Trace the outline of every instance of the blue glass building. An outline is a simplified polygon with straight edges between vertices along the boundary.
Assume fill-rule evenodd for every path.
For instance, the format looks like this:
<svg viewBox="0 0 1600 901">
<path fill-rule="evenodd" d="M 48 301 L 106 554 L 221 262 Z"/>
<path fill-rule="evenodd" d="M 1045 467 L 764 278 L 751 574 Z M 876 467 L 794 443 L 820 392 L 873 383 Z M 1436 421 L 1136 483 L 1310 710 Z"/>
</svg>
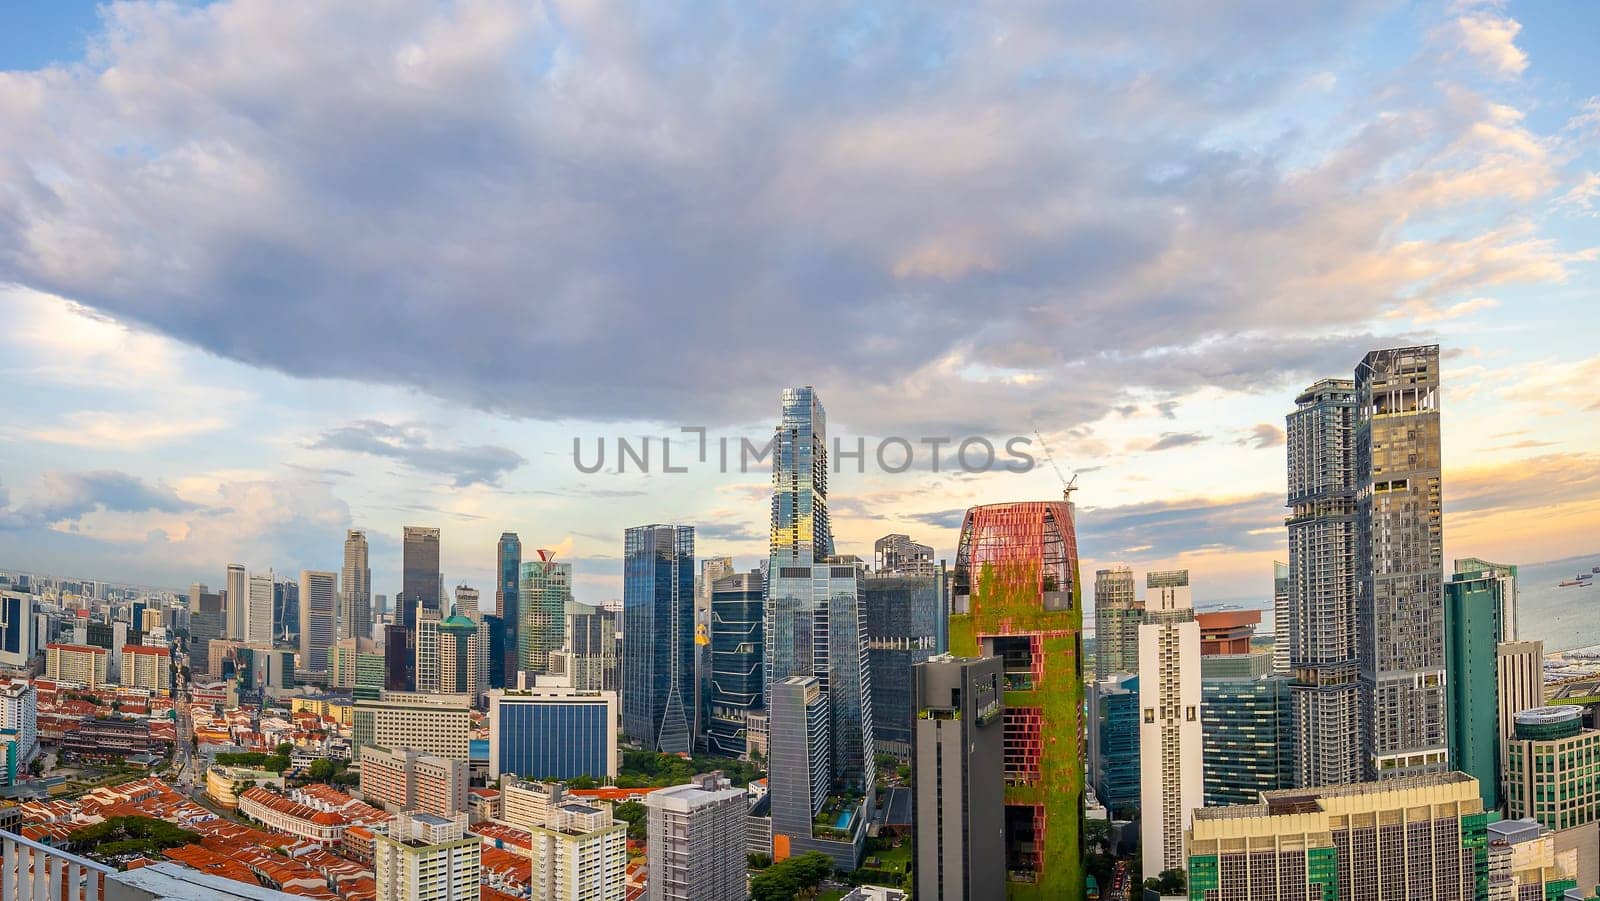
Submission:
<svg viewBox="0 0 1600 901">
<path fill-rule="evenodd" d="M 1272 653 L 1261 652 L 1236 655 L 1209 655 L 1202 658 L 1203 783 L 1206 806 L 1217 806 L 1256 803 L 1261 793 L 1295 786 L 1295 735 L 1289 679 L 1271 674 Z"/>
<path fill-rule="evenodd" d="M 625 530 L 623 602 L 624 606 L 622 678 L 623 732 L 648 748 L 665 753 L 692 753 L 698 724 L 695 707 L 694 530 L 689 526 L 652 524 Z"/>
<path fill-rule="evenodd" d="M 519 646 L 517 635 L 520 621 L 519 616 L 521 549 L 519 536 L 513 532 L 503 532 L 497 546 L 497 577 L 495 614 L 499 622 L 498 628 L 491 630 L 492 640 L 491 659 L 500 665 L 491 665 L 490 687 L 515 687 L 517 683 L 518 660 L 515 651 Z"/>
<path fill-rule="evenodd" d="M 494 691 L 489 694 L 489 777 L 493 779 L 507 773 L 534 780 L 568 780 L 582 775 L 600 779 L 617 775 L 616 695 L 609 692 L 583 692 L 566 689 L 534 689 L 525 691 Z"/>
<path fill-rule="evenodd" d="M 914 666 L 944 651 L 944 573 L 940 569 L 928 574 L 876 574 L 866 577 L 863 591 L 869 664 L 871 671 L 873 729 L 876 750 L 909 762 L 914 711 L 912 706 Z"/>
<path fill-rule="evenodd" d="M 763 641 L 763 602 L 765 580 L 760 570 L 723 577 L 715 581 L 711 587 L 709 692 L 706 730 L 707 748 L 713 755 L 742 758 L 747 748 L 747 713 L 764 709 L 762 677 Z"/>
<path fill-rule="evenodd" d="M 1137 816 L 1140 804 L 1139 683 L 1137 675 L 1118 673 L 1094 683 L 1090 686 L 1090 779 L 1101 802 L 1116 819 L 1132 819 Z"/>
<path fill-rule="evenodd" d="M 27 665 L 33 655 L 32 630 L 33 626 L 33 602 L 29 595 L 8 591 L 0 593 L 0 664 L 19 668 Z"/>
</svg>

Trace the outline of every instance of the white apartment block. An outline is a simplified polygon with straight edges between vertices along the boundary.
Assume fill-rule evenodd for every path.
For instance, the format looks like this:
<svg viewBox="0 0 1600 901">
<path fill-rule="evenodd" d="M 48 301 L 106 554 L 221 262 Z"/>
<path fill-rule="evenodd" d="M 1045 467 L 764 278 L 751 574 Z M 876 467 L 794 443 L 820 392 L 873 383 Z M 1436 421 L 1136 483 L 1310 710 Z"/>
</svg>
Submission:
<svg viewBox="0 0 1600 901">
<path fill-rule="evenodd" d="M 1141 849 L 1146 873 L 1154 875 L 1169 869 L 1186 870 L 1185 832 L 1190 828 L 1194 809 L 1204 805 L 1201 654 L 1200 627 L 1195 620 L 1187 570 L 1147 573 L 1146 622 L 1139 627 L 1139 675 L 1141 806 Z"/>
<path fill-rule="evenodd" d="M 466 814 L 450 818 L 424 813 L 398 815 L 390 826 L 388 835 L 374 835 L 375 872 L 377 887 L 377 901 L 476 901 L 480 898 L 481 842 L 477 837 L 465 835 Z"/>
<path fill-rule="evenodd" d="M 550 809 L 546 827 L 532 828 L 532 901 L 623 901 L 626 895 L 626 823 L 613 821 L 609 804 L 599 803 L 592 805 L 566 801 Z"/>
<path fill-rule="evenodd" d="M 37 691 L 30 682 L 15 681 L 0 685 L 0 731 L 12 730 L 18 734 L 19 750 L 19 762 L 30 760 L 37 745 Z"/>
<path fill-rule="evenodd" d="M 745 788 L 735 788 L 719 774 L 696 775 L 692 783 L 660 789 L 646 796 L 648 838 L 647 845 L 648 901 L 743 901 L 746 897 L 746 857 L 745 840 L 749 802 Z"/>
</svg>

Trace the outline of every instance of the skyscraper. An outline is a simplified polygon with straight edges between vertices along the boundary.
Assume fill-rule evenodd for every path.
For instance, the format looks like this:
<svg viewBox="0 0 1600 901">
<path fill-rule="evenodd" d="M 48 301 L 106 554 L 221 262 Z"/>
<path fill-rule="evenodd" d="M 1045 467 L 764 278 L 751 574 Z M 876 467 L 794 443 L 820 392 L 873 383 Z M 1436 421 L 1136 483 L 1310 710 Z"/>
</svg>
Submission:
<svg viewBox="0 0 1600 901">
<path fill-rule="evenodd" d="M 869 663 L 871 668 L 873 721 L 876 750 L 908 762 L 911 753 L 913 666 L 944 651 L 944 612 L 945 574 L 939 567 L 913 567 L 909 572 L 871 573 L 863 581 L 863 599 L 866 613 Z"/>
<path fill-rule="evenodd" d="M 1254 803 L 1262 792 L 1293 787 L 1295 778 L 1295 752 L 1291 697 L 1287 678 L 1272 672 L 1272 653 L 1249 651 L 1249 635 L 1254 627 L 1246 628 L 1245 649 L 1237 653 L 1215 653 L 1205 648 L 1209 619 L 1224 618 L 1259 620 L 1259 611 L 1230 611 L 1196 615 L 1202 634 L 1201 676 L 1202 680 L 1203 786 L 1206 805 Z"/>
<path fill-rule="evenodd" d="M 1499 695 L 1498 649 L 1509 637 L 1507 630 L 1510 613 L 1502 593 L 1502 583 L 1489 572 L 1458 572 L 1444 586 L 1444 610 L 1445 654 L 1449 708 L 1449 767 L 1478 778 L 1486 810 L 1501 807 L 1502 775 L 1502 739 Z"/>
<path fill-rule="evenodd" d="M 329 651 L 335 641 L 336 593 L 336 574 L 331 572 L 304 570 L 300 573 L 299 590 L 299 628 L 301 667 L 308 672 L 327 673 Z"/>
<path fill-rule="evenodd" d="M 440 529 L 406 525 L 403 532 L 403 567 L 402 592 L 397 601 L 404 624 L 408 630 L 414 630 L 419 606 L 423 609 L 439 611 L 442 588 L 440 565 Z"/>
<path fill-rule="evenodd" d="M 764 708 L 762 677 L 763 641 L 763 600 L 765 581 L 761 569 L 747 573 L 726 575 L 711 586 L 710 663 L 708 711 L 706 734 L 708 749 L 718 756 L 736 758 L 744 756 L 747 746 L 747 716 Z"/>
<path fill-rule="evenodd" d="M 881 575 L 932 575 L 938 568 L 934 560 L 932 547 L 912 541 L 907 534 L 891 534 L 878 539 L 874 545 L 874 572 Z"/>
<path fill-rule="evenodd" d="M 1103 679 L 1114 673 L 1138 673 L 1138 629 L 1144 618 L 1144 603 L 1138 599 L 1132 569 L 1125 564 L 1097 570 L 1094 590 L 1096 655 L 1095 659 L 1096 679 Z"/>
<path fill-rule="evenodd" d="M 271 645 L 276 638 L 274 616 L 278 598 L 276 582 L 273 572 L 270 568 L 265 574 L 250 573 L 246 599 L 245 630 L 244 640 L 250 643 Z"/>
<path fill-rule="evenodd" d="M 747 898 L 745 838 L 748 798 L 744 789 L 735 788 L 718 772 L 696 775 L 690 784 L 662 788 L 646 796 L 648 901 L 743 901 Z"/>
<path fill-rule="evenodd" d="M 370 640 L 372 621 L 371 596 L 371 573 L 368 560 L 368 542 L 362 530 L 349 530 L 344 545 L 344 558 L 341 573 L 339 624 L 338 638 L 350 637 Z"/>
<path fill-rule="evenodd" d="M 33 600 L 31 596 L 20 592 L 0 591 L 0 666 L 20 669 L 30 666 L 35 655 L 34 640 L 35 629 Z"/>
<path fill-rule="evenodd" d="M 1298 757 L 1296 783 L 1304 787 L 1358 782 L 1366 771 L 1362 753 L 1356 603 L 1357 568 L 1354 381 L 1324 378 L 1302 391 L 1286 420 L 1288 531 L 1288 621 L 1274 628 L 1288 642 Z"/>
<path fill-rule="evenodd" d="M 1280 675 L 1287 675 L 1290 670 L 1290 660 L 1288 634 L 1288 625 L 1291 619 L 1289 599 L 1289 581 L 1287 564 L 1274 560 L 1273 633 L 1273 672 Z"/>
<path fill-rule="evenodd" d="M 517 608 L 521 620 L 516 629 L 518 668 L 534 676 L 549 673 L 549 654 L 564 646 L 566 605 L 571 599 L 571 564 L 555 562 L 553 553 L 540 548 L 536 553 L 537 559 L 523 563 L 519 577 L 519 593 Z"/>
<path fill-rule="evenodd" d="M 1201 655 L 1200 625 L 1195 621 L 1187 570 L 1147 573 L 1146 623 L 1139 627 L 1140 668 L 1141 848 L 1146 872 L 1152 875 L 1187 866 L 1183 839 L 1195 808 L 1204 805 Z"/>
<path fill-rule="evenodd" d="M 465 834 L 466 817 L 463 813 L 449 818 L 417 811 L 398 814 L 385 833 L 374 835 L 374 867 L 377 901 L 476 901 L 480 898 L 481 856 L 482 843 L 478 837 Z"/>
<path fill-rule="evenodd" d="M 625 530 L 624 581 L 623 731 L 649 749 L 667 753 L 691 753 L 694 747 L 697 722 L 695 674 L 694 579 L 695 554 L 693 526 L 651 524 Z"/>
<path fill-rule="evenodd" d="M 619 618 L 615 610 L 571 601 L 566 605 L 566 650 L 573 689 L 620 692 L 620 684 L 617 635 Z"/>
<path fill-rule="evenodd" d="M 247 633 L 248 581 L 245 565 L 236 563 L 227 565 L 225 581 L 226 636 L 229 640 L 244 641 Z"/>
<path fill-rule="evenodd" d="M 712 587 L 717 580 L 734 573 L 733 558 L 726 556 L 704 558 L 700 560 L 699 577 L 696 582 L 695 603 L 695 623 L 700 624 L 709 623 Z"/>
<path fill-rule="evenodd" d="M 995 890 L 1005 883 L 1004 800 L 1004 704 L 1002 695 L 1003 663 L 999 658 L 957 658 L 941 655 L 916 664 L 913 668 L 915 724 L 912 756 L 915 788 L 914 829 L 918 898 L 934 901 L 974 901 L 994 897 Z"/>
<path fill-rule="evenodd" d="M 1080 819 L 1083 800 L 1083 725 L 1082 597 L 1073 511 L 1068 501 L 995 504 L 969 508 L 963 521 L 952 579 L 951 653 L 963 656 L 1002 657 L 1007 704 L 1005 712 L 1005 859 L 1009 897 L 1081 899 L 1083 890 L 1080 843 Z"/>
<path fill-rule="evenodd" d="M 1369 352 L 1356 369 L 1356 473 L 1358 569 L 1357 600 L 1364 734 L 1368 747 L 1367 778 L 1385 778 L 1444 770 L 1447 764 L 1443 598 L 1439 347 L 1432 345 Z"/>
<path fill-rule="evenodd" d="M 413 667 L 415 692 L 423 693 L 438 693 L 442 691 L 441 680 L 441 637 L 439 611 L 422 609 L 418 611 L 418 616 L 412 636 L 413 642 Z"/>
<path fill-rule="evenodd" d="M 461 614 L 455 614 L 441 621 L 438 626 L 439 684 L 438 691 L 471 695 L 475 706 L 487 688 L 483 680 L 488 659 L 486 642 L 480 640 L 480 626 Z"/>
<path fill-rule="evenodd" d="M 497 544 L 495 614 L 500 620 L 502 632 L 501 643 L 508 652 L 503 657 L 503 671 L 498 681 L 501 686 L 516 686 L 519 663 L 518 650 L 521 646 L 518 639 L 521 620 L 519 612 L 520 588 L 521 549 L 519 536 L 513 532 L 503 532 Z"/>
<path fill-rule="evenodd" d="M 853 870 L 859 863 L 866 832 L 863 816 L 871 807 L 861 802 L 837 804 L 838 815 L 827 817 L 831 825 L 819 825 L 816 819 L 835 796 L 828 790 L 831 779 L 829 699 L 814 676 L 789 676 L 771 685 L 767 691 L 771 726 L 769 781 L 771 801 L 771 824 L 774 860 L 780 860 L 814 851 L 828 854 L 840 870 Z"/>
<path fill-rule="evenodd" d="M 1138 675 L 1114 674 L 1089 686 L 1089 775 L 1097 797 L 1115 819 L 1131 820 L 1137 818 L 1140 798 L 1140 766 L 1139 739 L 1140 721 Z"/>
</svg>

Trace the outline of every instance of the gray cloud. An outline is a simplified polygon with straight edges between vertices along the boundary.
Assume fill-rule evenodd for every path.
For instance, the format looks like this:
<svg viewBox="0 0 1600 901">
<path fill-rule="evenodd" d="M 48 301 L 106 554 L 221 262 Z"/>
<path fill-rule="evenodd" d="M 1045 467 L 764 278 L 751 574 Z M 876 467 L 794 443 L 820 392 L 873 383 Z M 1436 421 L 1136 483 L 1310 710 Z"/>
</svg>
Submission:
<svg viewBox="0 0 1600 901">
<path fill-rule="evenodd" d="M 1202 443 L 1209 441 L 1209 436 L 1199 433 L 1186 433 L 1164 432 L 1160 437 L 1149 445 L 1145 450 L 1152 451 L 1162 451 Z"/>
<path fill-rule="evenodd" d="M 311 449 L 340 451 L 374 455 L 396 460 L 414 469 L 448 475 L 457 488 L 479 483 L 492 486 L 498 484 L 503 475 L 521 466 L 526 460 L 510 448 L 490 445 L 440 447 L 433 445 L 427 430 L 415 425 L 394 425 L 374 420 L 361 420 L 350 425 L 328 430 L 308 445 Z"/>
<path fill-rule="evenodd" d="M 11 508 L 8 493 L 0 485 L 0 526 L 15 528 L 40 527 L 77 519 L 91 512 L 102 511 L 125 513 L 156 512 L 181 512 L 194 509 L 195 505 L 183 500 L 165 483 L 148 484 L 139 477 L 112 470 L 82 472 L 48 472 L 42 478 L 42 491 L 28 502 Z"/>
<path fill-rule="evenodd" d="M 1244 435 L 1235 441 L 1236 445 L 1253 447 L 1257 449 L 1263 449 L 1283 445 L 1285 441 L 1285 434 L 1283 429 L 1273 423 L 1261 423 L 1254 426 Z"/>
<path fill-rule="evenodd" d="M 1274 548 L 1284 543 L 1282 496 L 1265 493 L 1228 501 L 1192 500 L 1144 503 L 1102 508 L 1085 508 L 1078 517 L 1080 552 L 1084 558 L 1099 560 L 1127 559 L 1140 560 L 1159 560 L 1198 550 L 1213 549 L 1252 551 Z"/>
<path fill-rule="evenodd" d="M 1556 180 L 1540 154 L 1489 98 L 1456 87 L 1457 63 L 1353 77 L 1346 107 L 1243 148 L 1226 136 L 1260 130 L 1263 107 L 1301 104 L 1294 86 L 1349 57 L 1346 41 L 1368 32 L 1387 4 L 1250 0 L 1147 17 L 1098 4 L 1000 4 L 979 13 L 901 2 L 772 8 L 752 3 L 650 17 L 600 4 L 326 5 L 283 16 L 275 0 L 226 0 L 207 6 L 109 5 L 92 62 L 35 73 L 0 72 L 0 278 L 60 294 L 239 361 L 295 374 L 399 384 L 482 407 L 528 416 L 737 422 L 770 415 L 776 388 L 799 379 L 825 388 L 835 420 L 1002 433 L 1033 420 L 1074 425 L 1126 406 L 1128 393 L 1177 394 L 1205 385 L 1256 388 L 1349 369 L 1361 324 L 1399 300 L 1462 297 L 1487 285 L 1560 280 L 1562 251 L 1523 226 L 1424 229 L 1459 209 L 1525 208 Z M 521 458 L 426 459 L 416 464 L 490 483 Z M 419 460 L 380 436 L 367 452 Z"/>
<path fill-rule="evenodd" d="M 759 531 L 748 522 L 728 521 L 712 523 L 695 523 L 696 540 L 729 541 L 755 541 L 767 538 L 765 532 Z"/>
</svg>

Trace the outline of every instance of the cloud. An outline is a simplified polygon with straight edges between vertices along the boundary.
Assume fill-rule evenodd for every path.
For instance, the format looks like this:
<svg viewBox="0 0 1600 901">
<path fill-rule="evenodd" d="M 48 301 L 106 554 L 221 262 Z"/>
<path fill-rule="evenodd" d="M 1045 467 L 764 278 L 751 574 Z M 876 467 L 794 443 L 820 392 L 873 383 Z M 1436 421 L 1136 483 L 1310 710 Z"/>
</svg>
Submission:
<svg viewBox="0 0 1600 901">
<path fill-rule="evenodd" d="M 1417 324 L 1428 324 L 1456 319 L 1483 311 L 1497 308 L 1501 305 L 1497 300 L 1485 297 L 1478 297 L 1441 307 L 1434 303 L 1426 301 L 1411 301 L 1404 303 L 1385 314 L 1385 318 L 1406 318 Z"/>
<path fill-rule="evenodd" d="M 765 532 L 759 531 L 748 522 L 733 521 L 709 523 L 695 523 L 696 539 L 709 539 L 715 541 L 739 542 L 764 540 L 768 537 Z"/>
<path fill-rule="evenodd" d="M 1242 437 L 1234 442 L 1240 446 L 1245 446 L 1262 449 L 1280 446 L 1285 443 L 1285 434 L 1282 428 L 1272 423 L 1261 423 L 1254 426 Z"/>
<path fill-rule="evenodd" d="M 958 508 L 945 510 L 906 514 L 904 518 L 926 525 L 947 529 L 957 529 L 961 526 L 968 508 Z"/>
<path fill-rule="evenodd" d="M 12 528 L 38 528 L 78 519 L 92 512 L 137 513 L 149 511 L 175 513 L 193 509 L 194 505 L 182 499 L 165 483 L 148 484 L 139 477 L 112 470 L 85 472 L 46 472 L 41 479 L 42 489 L 26 503 L 14 508 L 9 505 L 9 494 L 0 494 L 0 525 Z"/>
<path fill-rule="evenodd" d="M 1202 443 L 1209 441 L 1209 436 L 1201 433 L 1190 432 L 1186 433 L 1164 432 L 1160 437 L 1149 445 L 1145 450 L 1152 451 L 1161 451 Z"/>
<path fill-rule="evenodd" d="M 1155 561 L 1203 550 L 1259 551 L 1277 548 L 1286 541 L 1282 495 L 1264 493 L 1238 498 L 1199 498 L 1084 509 L 1078 518 L 1080 550 L 1085 559 L 1103 560 L 1124 559 Z"/>
<path fill-rule="evenodd" d="M 150 413 L 135 414 L 104 411 L 74 411 L 63 416 L 59 424 L 23 430 L 22 435 L 25 439 L 82 447 L 101 448 L 112 446 L 145 446 L 171 443 L 222 429 L 228 425 L 227 420 L 217 416 L 192 415 L 187 417 L 167 416 Z"/>
<path fill-rule="evenodd" d="M 433 445 L 426 429 L 414 424 L 394 425 L 375 420 L 360 420 L 350 425 L 328 430 L 308 445 L 313 450 L 331 450 L 378 456 L 396 460 L 414 469 L 448 475 L 457 488 L 474 484 L 497 485 L 504 474 L 520 467 L 526 460 L 511 448 L 489 445 L 442 447 Z"/>
<path fill-rule="evenodd" d="M 1487 66 L 1491 73 L 1503 78 L 1517 77 L 1527 68 L 1529 61 L 1526 53 L 1515 45 L 1515 39 L 1523 27 L 1516 20 L 1482 9 L 1466 12 L 1453 20 L 1443 29 L 1443 37 L 1465 53 Z"/>
<path fill-rule="evenodd" d="M 1302 367 L 1403 299 L 1450 305 L 1495 285 L 1560 281 L 1571 260 L 1553 238 L 1494 214 L 1527 208 L 1556 183 L 1543 139 L 1505 105 L 1461 88 L 1476 72 L 1444 64 L 1428 78 L 1383 69 L 1325 77 L 1387 13 L 1383 3 L 1243 3 L 1148 18 L 1106 6 L 1065 14 L 1043 3 L 932 12 L 923 4 L 728 6 L 711 15 L 642 15 L 604 3 L 327 5 L 293 0 L 226 0 L 210 4 L 109 4 L 85 61 L 35 72 L 0 72 L 0 278 L 73 299 L 120 323 L 158 331 L 227 358 L 297 376 L 397 384 L 477 407 L 534 417 L 739 422 L 769 416 L 777 388 L 798 379 L 826 387 L 834 421 L 1013 432 L 1029 421 L 1077 425 L 1130 402 L 1210 384 L 1265 386 L 1318 374 Z M 1470 58 L 1515 70 L 1515 22 L 1473 9 L 1454 27 Z M 501 457 L 415 464 L 490 484 L 515 462 Z M 1283 134 L 1255 139 L 1276 108 L 1296 110 Z M 366 452 L 418 460 L 405 444 Z M 803 358 L 807 373 L 771 362 Z"/>
<path fill-rule="evenodd" d="M 1589 172 L 1561 198 L 1561 205 L 1583 214 L 1600 217 L 1600 172 Z"/>
</svg>

